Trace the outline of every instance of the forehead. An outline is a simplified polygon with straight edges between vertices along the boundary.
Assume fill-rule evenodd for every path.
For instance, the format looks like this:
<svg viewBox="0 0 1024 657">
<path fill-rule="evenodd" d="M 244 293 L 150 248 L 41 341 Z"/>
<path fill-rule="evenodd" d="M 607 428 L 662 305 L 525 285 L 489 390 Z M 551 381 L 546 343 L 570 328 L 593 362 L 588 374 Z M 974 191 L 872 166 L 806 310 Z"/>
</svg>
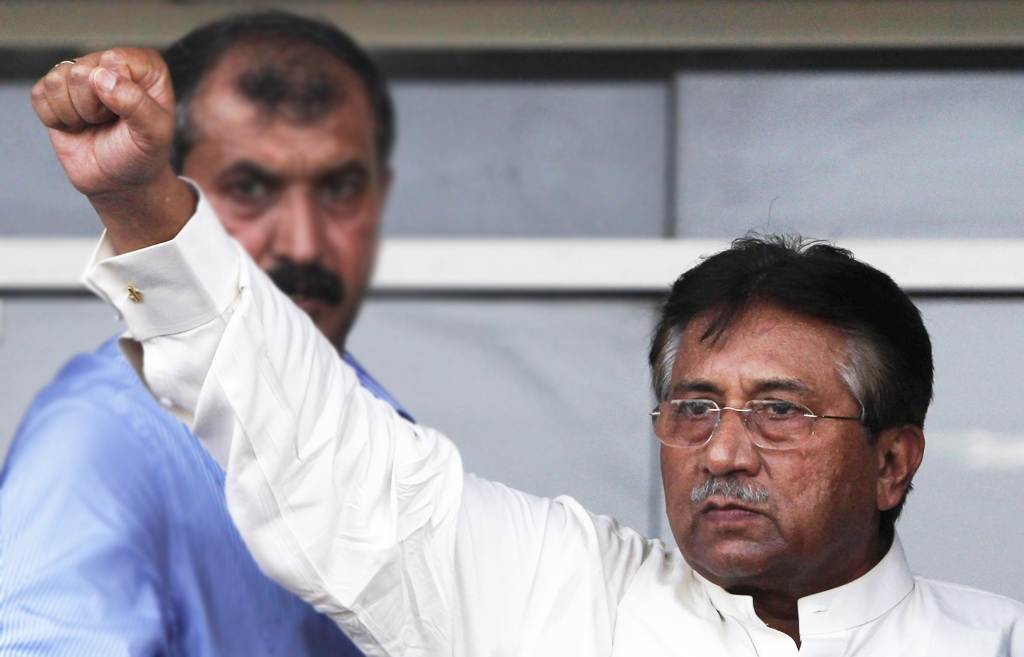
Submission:
<svg viewBox="0 0 1024 657">
<path fill-rule="evenodd" d="M 188 108 L 190 121 L 197 142 L 209 142 L 234 149 L 275 152 L 314 149 L 318 151 L 346 150 L 366 158 L 375 157 L 374 120 L 372 107 L 366 90 L 356 74 L 332 55 L 313 45 L 277 46 L 271 44 L 242 44 L 227 50 L 198 86 Z M 240 81 L 251 78 L 254 71 L 275 70 L 279 78 L 291 83 L 292 78 L 303 78 L 328 87 L 334 100 L 326 110 L 297 116 L 288 103 L 279 103 L 277 107 L 253 100 L 240 90 Z M 315 95 L 310 100 L 323 102 L 324 97 Z M 268 144 L 276 135 L 278 144 Z"/>
<path fill-rule="evenodd" d="M 701 339 L 715 315 L 700 314 L 690 322 L 681 338 L 672 373 L 673 387 L 683 381 L 701 380 L 725 389 L 737 386 L 745 389 L 769 380 L 791 380 L 803 382 L 809 389 L 830 389 L 836 386 L 844 387 L 836 365 L 847 360 L 847 339 L 841 330 L 822 321 L 787 311 L 777 306 L 761 304 L 746 310 L 716 339 Z"/>
</svg>

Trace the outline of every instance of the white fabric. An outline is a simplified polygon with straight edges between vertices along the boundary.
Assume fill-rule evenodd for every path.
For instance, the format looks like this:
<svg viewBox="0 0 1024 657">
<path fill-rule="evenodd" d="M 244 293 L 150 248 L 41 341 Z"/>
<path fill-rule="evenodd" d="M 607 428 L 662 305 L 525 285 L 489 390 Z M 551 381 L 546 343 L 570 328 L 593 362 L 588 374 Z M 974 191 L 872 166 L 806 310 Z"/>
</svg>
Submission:
<svg viewBox="0 0 1024 657">
<path fill-rule="evenodd" d="M 195 413 L 195 432 L 227 471 L 227 497 L 232 516 L 252 553 L 268 575 L 333 617 L 368 655 L 550 656 L 797 655 L 794 641 L 759 621 L 749 597 L 732 595 L 698 576 L 677 552 L 602 517 L 592 516 L 571 498 L 540 499 L 464 473 L 457 449 L 439 432 L 409 423 L 358 385 L 357 378 L 303 313 L 282 296 L 240 248 L 231 242 L 208 206 L 202 201 L 196 215 L 175 241 L 114 258 L 102 244 L 86 276 L 105 298 L 117 300 L 129 282 L 141 288 L 144 302 L 119 304 L 133 335 L 143 340 L 143 374 L 154 393 L 168 404 Z M 801 655 L 1024 656 L 1024 606 L 1001 596 L 911 577 L 899 540 L 879 565 L 853 583 L 800 600 Z"/>
</svg>

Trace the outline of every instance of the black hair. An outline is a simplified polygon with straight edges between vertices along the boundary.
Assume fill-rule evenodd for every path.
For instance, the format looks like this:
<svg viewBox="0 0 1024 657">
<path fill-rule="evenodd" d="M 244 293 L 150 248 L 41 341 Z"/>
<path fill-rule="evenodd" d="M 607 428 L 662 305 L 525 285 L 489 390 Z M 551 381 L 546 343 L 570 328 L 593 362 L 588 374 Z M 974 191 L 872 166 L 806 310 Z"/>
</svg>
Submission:
<svg viewBox="0 0 1024 657">
<path fill-rule="evenodd" d="M 759 303 L 772 304 L 799 315 L 815 318 L 841 330 L 849 339 L 849 362 L 839 365 L 841 374 L 862 407 L 862 420 L 872 442 L 883 429 L 908 425 L 922 427 L 933 392 L 933 365 L 931 343 L 918 308 L 888 275 L 854 258 L 849 251 L 821 242 L 794 236 L 749 236 L 733 241 L 731 248 L 709 257 L 677 279 L 663 304 L 649 355 L 654 389 L 659 401 L 667 398 L 672 368 L 680 338 L 691 320 L 700 315 L 711 319 L 700 340 L 717 340 L 746 310 Z M 906 495 L 898 506 L 882 513 L 882 534 L 889 539 L 905 501 Z"/>
<path fill-rule="evenodd" d="M 393 103 L 385 79 L 367 53 L 358 46 L 350 36 L 329 23 L 281 11 L 267 11 L 230 16 L 195 29 L 168 47 L 163 54 L 169 68 L 177 105 L 177 125 L 171 155 L 171 163 L 176 172 L 181 173 L 184 161 L 194 144 L 188 109 L 196 90 L 202 81 L 217 65 L 226 52 L 238 45 L 268 42 L 285 46 L 310 45 L 324 50 L 350 69 L 358 78 L 367 93 L 374 117 L 376 152 L 381 166 L 387 165 L 394 143 L 396 130 Z M 301 119 L 316 118 L 337 99 L 338 91 L 332 92 L 317 75 L 296 94 L 282 88 L 280 76 L 257 76 L 239 80 L 241 90 L 264 105 L 284 104 L 290 115 Z"/>
</svg>

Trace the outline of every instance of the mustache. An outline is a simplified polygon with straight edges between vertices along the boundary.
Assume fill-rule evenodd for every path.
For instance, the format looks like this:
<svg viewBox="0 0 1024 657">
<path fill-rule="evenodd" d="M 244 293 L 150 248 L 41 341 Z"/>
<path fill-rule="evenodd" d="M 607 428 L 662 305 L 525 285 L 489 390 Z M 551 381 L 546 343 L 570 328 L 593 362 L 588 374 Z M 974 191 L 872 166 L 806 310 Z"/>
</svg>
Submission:
<svg viewBox="0 0 1024 657">
<path fill-rule="evenodd" d="M 749 504 L 764 505 L 769 501 L 769 493 L 763 488 L 745 484 L 737 475 L 730 475 L 723 477 L 712 475 L 702 484 L 694 488 L 691 493 L 691 502 L 696 503 L 701 503 L 707 500 L 710 496 L 715 495 Z"/>
<path fill-rule="evenodd" d="M 312 299 L 319 299 L 331 305 L 339 305 L 344 298 L 344 287 L 343 282 L 339 274 L 324 267 L 318 263 L 298 264 L 289 260 L 284 260 L 266 273 L 279 289 L 293 300 Z"/>
</svg>

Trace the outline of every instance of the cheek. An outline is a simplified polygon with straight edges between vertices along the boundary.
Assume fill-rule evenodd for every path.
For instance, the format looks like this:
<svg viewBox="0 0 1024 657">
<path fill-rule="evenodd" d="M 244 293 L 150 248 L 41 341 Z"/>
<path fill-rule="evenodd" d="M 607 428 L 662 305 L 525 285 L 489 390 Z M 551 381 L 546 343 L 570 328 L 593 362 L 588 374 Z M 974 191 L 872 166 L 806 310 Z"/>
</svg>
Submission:
<svg viewBox="0 0 1024 657">
<path fill-rule="evenodd" d="M 241 218 L 231 211 L 230 204 L 223 202 L 212 195 L 209 199 L 210 203 L 228 234 L 238 242 L 249 254 L 258 265 L 264 266 L 270 263 L 263 262 L 271 250 L 272 232 L 271 222 L 263 218 Z"/>
<path fill-rule="evenodd" d="M 332 222 L 328 226 L 326 232 L 330 247 L 332 264 L 343 276 L 347 285 L 362 285 L 369 274 L 377 245 L 377 236 L 376 221 L 365 219 Z"/>
<path fill-rule="evenodd" d="M 838 454 L 820 455 L 804 455 L 796 456 L 770 473 L 776 518 L 782 532 L 795 542 L 807 540 L 814 545 L 823 536 L 829 536 L 846 526 L 851 519 L 851 513 L 860 515 L 863 505 L 864 481 L 859 477 L 857 464 Z"/>
<path fill-rule="evenodd" d="M 266 222 L 254 221 L 240 221 L 231 223 L 225 219 L 224 224 L 227 231 L 249 254 L 258 265 L 264 268 L 272 264 L 270 257 L 272 240 L 272 233 Z"/>
<path fill-rule="evenodd" d="M 690 498 L 693 488 L 702 482 L 697 481 L 698 473 L 692 459 L 684 452 L 666 447 L 661 447 L 661 468 L 666 504 L 666 511 L 674 527 L 681 528 L 690 523 Z"/>
</svg>

